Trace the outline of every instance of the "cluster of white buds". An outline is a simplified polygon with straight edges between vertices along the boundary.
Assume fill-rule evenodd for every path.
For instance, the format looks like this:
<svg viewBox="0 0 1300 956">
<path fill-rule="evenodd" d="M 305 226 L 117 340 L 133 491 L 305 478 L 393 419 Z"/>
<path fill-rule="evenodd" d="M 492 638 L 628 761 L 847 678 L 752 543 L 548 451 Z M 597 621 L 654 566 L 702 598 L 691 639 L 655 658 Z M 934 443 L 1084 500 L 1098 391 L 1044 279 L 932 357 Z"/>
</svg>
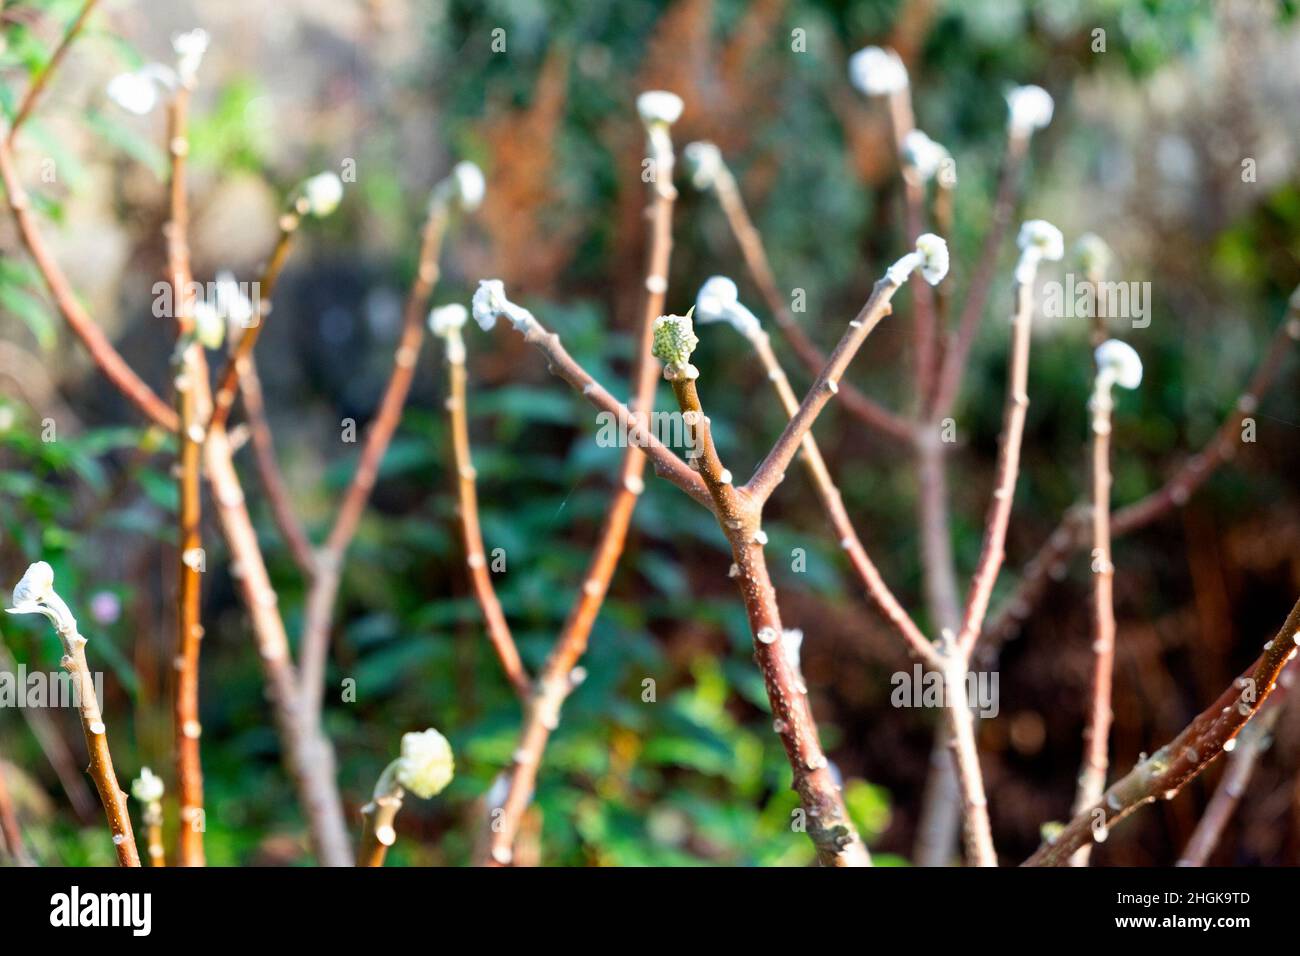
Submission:
<svg viewBox="0 0 1300 956">
<path fill-rule="evenodd" d="M 918 237 L 914 251 L 902 257 L 887 270 L 886 279 L 895 286 L 902 286 L 913 272 L 919 270 L 923 278 L 931 285 L 936 285 L 947 275 L 949 268 L 949 253 L 945 240 L 931 232 Z"/>
<path fill-rule="evenodd" d="M 1108 391 L 1112 384 L 1131 390 L 1135 389 L 1140 385 L 1143 375 L 1143 367 L 1140 355 L 1128 344 L 1118 339 L 1108 339 L 1096 348 L 1094 355 L 1097 368 L 1097 388 L 1099 392 Z"/>
<path fill-rule="evenodd" d="M 1027 137 L 1037 130 L 1044 128 L 1050 123 L 1054 110 L 1054 100 L 1047 91 L 1036 85 L 1027 85 L 1013 88 L 1006 96 L 1008 107 L 1008 124 L 1011 134 L 1019 138 Z"/>
<path fill-rule="evenodd" d="M 321 219 L 328 216 L 337 209 L 343 197 L 343 184 L 338 175 L 331 171 L 325 171 L 309 178 L 299 185 L 293 194 L 292 205 L 299 215 L 311 215 Z"/>
<path fill-rule="evenodd" d="M 685 316 L 667 315 L 660 316 L 653 324 L 653 355 L 664 364 L 664 378 L 670 381 L 680 378 L 693 379 L 698 377 L 698 369 L 690 363 L 690 357 L 700 341 L 694 332 L 692 319 L 693 307 Z"/>
<path fill-rule="evenodd" d="M 867 96 L 884 96 L 907 89 L 909 83 L 908 72 L 900 57 L 894 50 L 873 46 L 869 46 L 852 55 L 849 61 L 849 75 L 854 86 Z"/>
<path fill-rule="evenodd" d="M 497 279 L 480 280 L 479 286 L 472 299 L 471 310 L 473 317 L 484 331 L 490 331 L 495 325 L 497 318 L 503 316 L 509 320 L 517 331 L 525 335 L 534 327 L 538 326 L 537 321 L 530 311 L 510 301 L 505 294 L 503 282 Z"/>
<path fill-rule="evenodd" d="M 454 756 L 450 745 L 446 738 L 435 729 L 429 728 L 422 732 L 405 733 L 402 738 L 400 755 L 393 765 L 393 774 L 396 781 L 402 788 L 424 799 L 429 799 L 441 792 L 450 784 L 454 775 Z"/>
<path fill-rule="evenodd" d="M 1100 237 L 1093 233 L 1087 233 L 1079 238 L 1076 244 L 1076 250 L 1085 273 L 1089 276 L 1104 276 L 1109 270 L 1113 257 L 1112 251 L 1107 243 Z"/>
<path fill-rule="evenodd" d="M 5 610 L 12 614 L 41 614 L 48 618 L 62 639 L 69 641 L 77 636 L 77 622 L 66 604 L 54 589 L 54 574 L 50 565 L 42 560 L 30 566 L 13 590 L 12 599 L 13 606 Z"/>
<path fill-rule="evenodd" d="M 143 767 L 139 776 L 133 782 L 131 786 L 132 796 L 143 805 L 155 804 L 162 799 L 165 789 L 162 779 L 153 773 L 149 767 Z"/>
<path fill-rule="evenodd" d="M 935 178 L 941 187 L 951 189 L 957 184 L 955 161 L 948 150 L 919 129 L 911 129 L 904 138 L 902 146 L 902 154 L 905 162 L 914 168 L 922 181 L 927 182 Z"/>
<path fill-rule="evenodd" d="M 468 319 L 468 310 L 458 302 L 432 309 L 428 318 L 429 328 L 434 336 L 445 339 L 447 362 L 458 365 L 465 363 L 465 349 L 462 330 Z"/>
<path fill-rule="evenodd" d="M 1021 252 L 1015 271 L 1015 280 L 1022 285 L 1032 283 L 1040 261 L 1060 261 L 1064 255 L 1064 239 L 1059 229 L 1044 220 L 1030 220 L 1023 223 L 1018 236 L 1017 242 Z"/>
<path fill-rule="evenodd" d="M 485 195 L 486 184 L 484 174 L 478 165 L 469 161 L 461 161 L 454 166 L 450 175 L 435 186 L 432 196 L 432 202 L 442 204 L 454 204 L 462 211 L 468 213 L 476 211 L 480 206 Z"/>
<path fill-rule="evenodd" d="M 161 94 L 174 92 L 179 86 L 193 88 L 197 79 L 197 72 L 209 45 L 209 35 L 204 29 L 197 29 L 173 35 L 172 44 L 176 59 L 175 68 L 159 63 L 147 63 L 135 71 L 116 75 L 109 83 L 106 90 L 108 97 L 121 108 L 137 115 L 146 115 L 156 107 Z"/>
<path fill-rule="evenodd" d="M 755 315 L 739 301 L 737 285 L 730 279 L 723 276 L 712 276 L 698 290 L 693 316 L 700 323 L 726 322 L 747 339 L 753 341 L 762 334 L 761 324 Z"/>
</svg>

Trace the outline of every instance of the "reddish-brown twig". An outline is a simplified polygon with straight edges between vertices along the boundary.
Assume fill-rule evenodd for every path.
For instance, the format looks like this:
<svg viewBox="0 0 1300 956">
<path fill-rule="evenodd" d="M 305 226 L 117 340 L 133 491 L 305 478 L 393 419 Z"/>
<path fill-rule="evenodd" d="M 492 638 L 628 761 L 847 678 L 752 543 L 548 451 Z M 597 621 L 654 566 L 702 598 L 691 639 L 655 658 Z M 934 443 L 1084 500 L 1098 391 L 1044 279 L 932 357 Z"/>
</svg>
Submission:
<svg viewBox="0 0 1300 956">
<path fill-rule="evenodd" d="M 1185 503 L 1212 475 L 1219 466 L 1232 458 L 1240 444 L 1243 419 L 1253 414 L 1276 379 L 1287 356 L 1300 336 L 1300 287 L 1292 295 L 1286 315 L 1277 328 L 1264 355 L 1242 394 L 1204 449 L 1188 458 L 1164 485 L 1139 500 L 1115 511 L 1111 521 L 1112 536 L 1117 538 L 1147 526 Z M 1082 505 L 1069 511 L 1027 564 L 1016 587 L 989 619 L 980 655 L 990 661 L 1005 642 L 1013 637 L 1044 595 L 1053 579 L 1063 575 L 1068 558 L 1087 543 L 1088 509 Z"/>
<path fill-rule="evenodd" d="M 86 0 L 79 13 L 70 25 L 44 67 L 33 79 L 17 109 L 7 135 L 8 145 L 12 146 L 20 129 L 30 116 L 41 94 L 73 43 L 80 33 L 99 0 Z"/>
<path fill-rule="evenodd" d="M 59 310 L 76 336 L 80 339 L 95 363 L 118 390 L 151 421 L 171 432 L 177 431 L 178 420 L 175 411 L 154 392 L 129 366 L 82 307 L 63 272 L 46 245 L 30 209 L 30 200 L 18 179 L 9 145 L 6 140 L 0 138 L 0 177 L 4 184 L 10 208 L 18 225 L 22 241 L 35 263 Z"/>
<path fill-rule="evenodd" d="M 235 400 L 241 374 L 251 359 L 252 353 L 266 320 L 272 309 L 272 295 L 301 222 L 301 216 L 294 208 L 282 213 L 279 222 L 279 235 L 270 257 L 264 265 L 258 285 L 254 311 L 248 327 L 244 330 L 217 379 L 218 384 L 214 394 L 210 428 L 224 428 Z"/>
<path fill-rule="evenodd" d="M 1196 717 L 1176 738 L 1139 763 L 1106 791 L 1102 798 L 1078 814 L 1060 830 L 1051 834 L 1023 866 L 1065 866 L 1074 852 L 1084 845 L 1105 840 L 1114 825 L 1142 806 L 1160 799 L 1172 799 L 1187 782 L 1196 776 L 1225 749 L 1225 744 L 1239 733 L 1273 691 L 1284 667 L 1296 654 L 1300 636 L 1300 602 L 1296 604 L 1277 635 L 1265 645 L 1264 653 L 1209 707 Z"/>
<path fill-rule="evenodd" d="M 810 373 L 815 375 L 826 365 L 827 357 L 797 322 L 786 299 L 779 290 L 760 234 L 750 218 L 734 176 L 719 155 L 716 170 L 708 183 L 714 190 L 730 229 L 740 249 L 748 270 L 783 336 Z M 912 426 L 908 421 L 876 402 L 851 383 L 842 381 L 840 399 L 845 410 L 883 435 L 902 441 L 911 441 Z M 711 144 L 698 144 L 707 149 Z"/>
<path fill-rule="evenodd" d="M 755 659 L 763 678 L 774 719 L 772 727 L 782 741 L 806 818 L 807 831 L 824 866 L 869 866 L 871 858 L 850 820 L 824 754 L 807 695 L 807 687 L 784 644 L 787 639 L 762 549 L 767 537 L 761 528 L 762 503 L 732 484 L 730 472 L 723 467 L 713 442 L 709 422 L 700 405 L 694 377 L 676 373 L 670 381 L 682 414 L 697 435 L 698 468 L 714 500 L 716 517 L 731 547 L 734 564 L 733 574 L 747 611 L 754 643 Z"/>
<path fill-rule="evenodd" d="M 761 507 L 784 476 L 787 466 L 822 409 L 839 390 L 839 383 L 851 361 L 876 325 L 891 313 L 891 301 L 899 286 L 887 276 L 876 282 L 867 302 L 851 322 L 793 416 L 743 489 Z"/>
<path fill-rule="evenodd" d="M 804 436 L 802 457 L 841 548 L 845 553 L 871 599 L 885 616 L 897 629 L 915 656 L 936 666 L 940 662 L 932 644 L 901 605 L 866 552 L 843 503 L 842 497 L 832 478 L 813 435 L 809 432 Z M 798 412 L 799 402 L 780 363 L 773 350 L 767 333 L 758 328 L 748 336 L 787 415 L 792 416 Z"/>
<path fill-rule="evenodd" d="M 948 416 L 959 396 L 962 381 L 996 271 L 997 259 L 1006 231 L 1012 220 L 1019 196 L 1020 174 L 1028 148 L 1029 137 L 1013 130 L 1009 134 L 996 195 L 981 250 L 958 320 L 957 327 L 945 351 L 944 358 L 937 380 L 932 417 L 937 420 Z"/>
<path fill-rule="evenodd" d="M 0 846 L 18 866 L 28 867 L 35 865 L 25 847 L 20 824 L 7 783 L 5 761 L 0 757 Z"/>
<path fill-rule="evenodd" d="M 1078 780 L 1074 812 L 1078 812 L 1094 803 L 1104 790 L 1109 763 L 1109 733 L 1112 720 L 1111 706 L 1116 624 L 1113 603 L 1114 567 L 1111 552 L 1110 517 L 1110 440 L 1113 403 L 1109 385 L 1103 386 L 1100 380 L 1102 369 L 1098 367 L 1099 380 L 1091 400 L 1092 462 L 1091 491 L 1092 495 L 1093 661 L 1089 712 L 1084 732 L 1085 753 Z M 1091 847 L 1079 849 L 1072 863 L 1078 866 L 1087 866 Z"/>
<path fill-rule="evenodd" d="M 204 445 L 204 459 L 219 522 L 231 554 L 231 571 L 249 616 L 284 752 L 283 756 L 309 824 L 318 861 L 327 866 L 347 866 L 352 862 L 351 846 L 335 779 L 332 748 L 316 726 L 303 722 L 298 683 L 289 653 L 289 645 L 278 603 L 247 508 L 245 497 L 233 464 L 229 441 L 224 427 L 209 428 Z"/>
<path fill-rule="evenodd" d="M 480 526 L 476 486 L 476 475 L 471 456 L 468 422 L 465 349 L 461 330 L 466 314 L 463 306 L 447 306 L 454 311 L 459 323 L 437 332 L 446 339 L 445 355 L 449 380 L 449 393 L 446 401 L 451 433 L 459 515 L 466 562 L 476 598 L 484 616 L 489 639 L 507 677 L 521 699 L 526 699 L 531 689 L 531 682 L 520 658 L 507 621 L 491 579 Z"/>
<path fill-rule="evenodd" d="M 499 818 L 494 820 L 489 850 L 493 862 L 504 865 L 513 859 L 514 838 L 531 796 L 547 740 L 558 721 L 560 708 L 572 687 L 571 673 L 582 657 L 625 545 L 632 515 L 644 486 L 646 449 L 629 439 L 620 464 L 619 475 L 578 594 L 543 668 L 525 711 L 525 719 Z M 653 321 L 663 309 L 672 244 L 672 210 L 677 194 L 672 181 L 675 158 L 667 122 L 649 127 L 646 156 L 655 166 L 651 185 L 645 286 L 646 294 L 636 338 L 637 343 L 632 372 L 629 431 L 651 420 L 659 366 L 651 354 Z M 686 472 L 702 492 L 698 477 L 669 451 L 660 464 Z M 569 359 L 575 371 L 596 384 Z M 552 370 L 564 375 L 552 359 Z M 556 337 L 553 348 L 563 351 Z"/>
<path fill-rule="evenodd" d="M 89 755 L 88 771 L 103 804 L 119 865 L 137 868 L 140 864 L 125 794 L 118 784 L 107 739 L 107 730 L 99 704 L 94 678 L 89 668 L 85 653 L 86 640 L 79 632 L 76 619 L 55 589 L 53 571 L 44 561 L 30 567 L 13 591 L 14 606 L 8 612 L 18 614 L 41 614 L 49 619 L 62 643 L 64 652 L 61 662 L 72 678 L 73 690 Z"/>
<path fill-rule="evenodd" d="M 200 346 L 194 339 L 194 322 L 190 297 L 191 275 L 188 241 L 188 213 L 185 170 L 188 151 L 187 118 L 190 89 L 182 84 L 168 106 L 168 149 L 171 160 L 170 215 L 166 228 L 169 278 L 177 323 L 176 367 L 176 405 L 179 422 L 177 475 L 178 497 L 177 672 L 174 711 L 177 786 L 180 802 L 178 863 L 182 866 L 201 866 L 205 864 L 203 779 L 200 753 L 199 688 L 200 645 L 202 637 L 200 576 L 205 564 L 201 533 L 200 471 L 203 430 L 201 423 L 208 399 L 207 369 Z"/>
<path fill-rule="evenodd" d="M 1236 738 L 1226 743 L 1224 749 L 1233 744 L 1222 778 L 1178 861 L 1179 866 L 1204 866 L 1220 839 L 1251 779 L 1258 760 L 1270 744 L 1273 731 L 1283 710 L 1286 693 L 1294 682 L 1294 666 L 1282 671 L 1275 691 Z"/>
</svg>

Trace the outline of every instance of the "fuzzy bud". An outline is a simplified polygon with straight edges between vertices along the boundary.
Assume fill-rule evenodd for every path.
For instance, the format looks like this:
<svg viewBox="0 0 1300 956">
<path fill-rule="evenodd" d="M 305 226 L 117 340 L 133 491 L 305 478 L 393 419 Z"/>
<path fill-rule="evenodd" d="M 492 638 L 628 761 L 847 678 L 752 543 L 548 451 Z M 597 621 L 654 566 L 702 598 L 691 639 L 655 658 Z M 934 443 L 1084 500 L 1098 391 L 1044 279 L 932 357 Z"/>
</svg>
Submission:
<svg viewBox="0 0 1300 956">
<path fill-rule="evenodd" d="M 449 176 L 440 182 L 434 189 L 432 199 L 433 203 L 453 203 L 466 213 L 472 213 L 479 208 L 485 195 L 486 185 L 484 174 L 478 165 L 469 161 L 461 161 L 454 166 Z"/>
<path fill-rule="evenodd" d="M 1013 135 L 1022 137 L 1030 135 L 1035 131 L 1046 127 L 1051 121 L 1054 110 L 1054 100 L 1047 91 L 1036 85 L 1025 85 L 1013 89 L 1007 95 L 1009 129 Z"/>
<path fill-rule="evenodd" d="M 109 98 L 122 109 L 137 115 L 147 115 L 157 106 L 160 91 L 174 89 L 178 81 L 176 74 L 172 69 L 161 64 L 151 63 L 134 72 L 116 75 L 107 85 L 106 92 Z"/>
<path fill-rule="evenodd" d="M 708 190 L 716 185 L 720 177 L 726 174 L 725 164 L 719 148 L 711 142 L 697 141 L 687 145 L 684 150 L 685 165 L 693 187 L 701 191 Z"/>
<path fill-rule="evenodd" d="M 904 160 L 915 169 L 923 181 L 928 181 L 938 176 L 942 186 L 949 189 L 956 184 L 955 165 L 948 150 L 919 129 L 912 129 L 904 138 L 902 149 Z"/>
<path fill-rule="evenodd" d="M 465 349 L 463 336 L 461 331 L 467 321 L 469 313 L 464 306 L 458 303 L 454 303 L 432 309 L 428 318 L 429 328 L 434 335 L 446 341 L 447 360 L 453 364 L 463 364 L 465 360 Z"/>
<path fill-rule="evenodd" d="M 6 611 L 12 614 L 26 614 L 39 613 L 48 618 L 62 637 L 68 637 L 76 633 L 76 621 L 66 604 L 54 589 L 54 575 L 51 566 L 43 560 L 30 565 L 13 590 L 13 606 Z"/>
<path fill-rule="evenodd" d="M 1093 233 L 1087 233 L 1079 238 L 1076 244 L 1076 250 L 1085 273 L 1091 276 L 1103 276 L 1108 272 L 1113 259 L 1113 254 L 1108 244 L 1100 237 Z"/>
<path fill-rule="evenodd" d="M 401 745 L 401 754 L 396 764 L 395 774 L 397 781 L 403 788 L 424 799 L 432 798 L 446 788 L 454 777 L 454 757 L 449 743 L 445 737 L 435 729 L 429 728 L 423 732 L 403 734 Z"/>
<path fill-rule="evenodd" d="M 937 285 L 947 274 L 950 264 L 948 249 L 945 240 L 931 232 L 918 237 L 914 251 L 903 257 L 893 264 L 886 273 L 886 278 L 897 287 L 904 284 L 913 271 L 919 270 L 925 281 L 932 285 Z"/>
<path fill-rule="evenodd" d="M 888 95 L 906 89 L 909 84 L 907 69 L 896 52 L 876 46 L 869 46 L 852 55 L 849 61 L 849 75 L 854 86 L 867 96 L 879 96 Z"/>
<path fill-rule="evenodd" d="M 526 333 L 530 327 L 537 324 L 535 317 L 527 310 L 511 302 L 507 297 L 501 279 L 480 280 L 479 287 L 472 298 L 471 311 L 475 320 L 485 332 L 492 329 L 498 317 L 504 315 L 519 332 Z"/>
<path fill-rule="evenodd" d="M 1040 261 L 1058 261 L 1064 257 L 1064 239 L 1059 229 L 1045 220 L 1030 220 L 1023 223 L 1018 235 L 1017 243 L 1022 252 L 1015 271 L 1016 282 L 1024 284 L 1032 282 Z"/>
<path fill-rule="evenodd" d="M 761 324 L 755 315 L 738 300 L 738 289 L 733 281 L 723 276 L 713 276 L 704 283 L 697 294 L 693 318 L 703 323 L 725 322 L 732 325 L 740 334 L 751 340 L 761 333 Z"/>
<path fill-rule="evenodd" d="M 143 767 L 139 776 L 132 782 L 131 791 L 134 798 L 143 804 L 154 803 L 162 799 L 165 789 L 162 779 L 153 773 L 149 767 Z"/>
<path fill-rule="evenodd" d="M 323 218 L 333 213 L 338 207 L 343 197 L 343 184 L 339 176 L 331 171 L 326 171 L 310 178 L 301 185 L 297 205 L 301 213 Z"/>
<path fill-rule="evenodd" d="M 664 375 L 669 380 L 679 377 L 695 378 L 699 373 L 690 362 L 690 358 L 699 341 L 694 332 L 692 318 L 688 316 L 666 315 L 658 317 L 653 324 L 653 355 L 665 364 Z"/>
<path fill-rule="evenodd" d="M 172 40 L 173 49 L 177 57 L 176 71 L 180 81 L 184 86 L 192 88 L 196 82 L 198 69 L 209 46 L 209 36 L 206 30 L 198 28 L 190 31 L 173 35 Z"/>
<path fill-rule="evenodd" d="M 1120 340 L 1109 338 L 1095 349 L 1095 359 L 1098 370 L 1098 376 L 1129 390 L 1135 389 L 1140 385 L 1143 375 L 1143 366 L 1140 356 L 1131 346 Z"/>
<path fill-rule="evenodd" d="M 660 125 L 671 125 L 679 119 L 683 111 L 684 105 L 682 99 L 672 92 L 658 90 L 641 93 L 637 99 L 637 110 L 643 123 L 648 128 Z"/>
</svg>

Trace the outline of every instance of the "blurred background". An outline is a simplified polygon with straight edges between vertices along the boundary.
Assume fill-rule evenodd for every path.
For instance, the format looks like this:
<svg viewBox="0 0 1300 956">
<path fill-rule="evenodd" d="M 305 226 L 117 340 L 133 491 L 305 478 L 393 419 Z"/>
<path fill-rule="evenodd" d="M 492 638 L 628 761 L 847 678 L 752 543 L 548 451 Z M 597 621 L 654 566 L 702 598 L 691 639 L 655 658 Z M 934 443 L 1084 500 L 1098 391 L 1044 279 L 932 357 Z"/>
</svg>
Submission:
<svg viewBox="0 0 1300 956">
<path fill-rule="evenodd" d="M 250 282 L 273 242 L 281 197 L 308 174 L 355 164 L 340 212 L 307 228 L 288 265 L 258 357 L 272 423 L 296 504 L 317 539 L 328 527 L 358 446 L 340 441 L 340 421 L 369 422 L 387 376 L 429 189 L 461 158 L 485 168 L 488 198 L 449 238 L 435 304 L 467 300 L 479 277 L 500 277 L 601 381 L 623 394 L 643 281 L 643 132 L 633 106 L 638 91 L 667 88 L 686 100 L 673 140 L 713 139 L 734 168 L 783 288 L 807 291 L 806 330 L 828 348 L 903 245 L 900 184 L 885 109 L 849 86 L 846 57 L 868 42 L 895 47 L 910 67 L 918 126 L 952 150 L 958 168 L 951 294 L 960 304 L 985 236 L 1004 144 L 1008 88 L 1037 82 L 1056 97 L 1056 118 L 1032 143 L 1019 218 L 1048 218 L 1072 241 L 1091 230 L 1116 250 L 1115 278 L 1152 283 L 1151 326 L 1122 333 L 1142 353 L 1148 380 L 1117 400 L 1114 464 L 1116 507 L 1150 492 L 1208 440 L 1243 388 L 1300 277 L 1300 34 L 1292 3 L 1243 2 L 678 0 L 671 2 L 110 0 L 102 5 L 26 127 L 19 163 L 60 261 L 98 323 L 157 390 L 166 390 L 172 329 L 149 312 L 164 263 L 164 118 L 127 115 L 104 95 L 112 75 L 171 55 L 170 35 L 200 25 L 212 35 L 192 113 L 193 254 L 197 280 L 229 268 Z M 788 828 L 795 801 L 715 522 L 666 483 L 651 479 L 585 662 L 587 673 L 547 751 L 526 832 L 535 858 L 550 865 L 807 865 L 813 846 Z M 121 777 L 150 765 L 169 782 L 168 838 L 175 828 L 171 748 L 175 499 L 169 446 L 153 441 L 62 325 L 4 215 L 0 231 L 0 582 L 16 581 L 30 560 L 50 560 L 105 672 L 105 709 Z M 466 864 L 487 823 L 484 795 L 513 752 L 521 714 L 486 642 L 457 541 L 440 350 L 431 344 L 343 578 L 325 711 L 351 821 L 406 731 L 436 726 L 454 743 L 458 776 L 435 802 L 407 801 L 392 863 Z M 1255 657 L 1294 602 L 1300 582 L 1300 404 L 1294 355 L 1257 411 L 1257 437 L 1180 510 L 1115 544 L 1118 632 L 1112 765 L 1118 773 L 1174 735 Z M 471 420 L 486 544 L 508 555 L 496 583 L 528 666 L 540 665 L 572 601 L 606 503 L 620 451 L 595 445 L 595 417 L 513 335 L 468 334 Z M 802 472 L 793 471 L 771 505 L 769 553 L 788 625 L 804 630 L 803 671 L 851 812 L 881 863 L 909 862 L 937 711 L 890 706 L 891 674 L 912 667 L 901 642 L 865 603 Z M 1000 659 L 1000 715 L 978 725 L 994 835 L 1004 863 L 1018 863 L 1038 845 L 1040 824 L 1067 818 L 1079 762 L 1091 657 L 1089 574 L 1079 557 Z M 308 860 L 303 824 L 282 767 L 253 645 L 214 526 L 203 593 L 202 725 L 210 863 L 290 863 Z M 1090 353 L 1085 319 L 1038 323 L 1024 459 L 998 597 L 1086 487 Z M 816 430 L 869 552 L 923 627 L 913 462 L 832 407 Z M 965 582 L 976 563 L 1001 422 L 1014 244 L 1008 239 L 959 405 L 950 479 L 957 565 Z M 0 708 L 0 755 L 33 852 L 42 863 L 108 864 L 113 855 L 94 802 L 79 816 L 21 710 Z M 1237 865 L 1300 863 L 1300 715 L 1290 708 L 1212 862 Z M 750 472 L 783 424 L 760 367 L 726 330 L 707 328 L 696 362 L 722 455 L 738 476 Z M 680 181 L 667 307 L 684 312 L 706 276 L 726 273 L 767 321 L 717 204 Z M 1093 856 L 1099 865 L 1171 864 L 1188 838 L 1223 768 L 1217 765 L 1178 796 L 1134 815 Z M 0 95 L 9 113 L 81 3 L 3 3 Z M 860 388 L 901 411 L 910 410 L 910 295 L 905 293 L 850 370 Z M 271 522 L 246 449 L 238 459 L 292 636 L 301 624 L 303 584 Z M 57 669 L 57 643 L 42 620 L 0 621 L 10 658 L 42 672 Z M 76 715 L 54 709 L 41 724 L 81 760 Z M 811 381 L 791 356 L 786 364 L 799 391 Z"/>
</svg>

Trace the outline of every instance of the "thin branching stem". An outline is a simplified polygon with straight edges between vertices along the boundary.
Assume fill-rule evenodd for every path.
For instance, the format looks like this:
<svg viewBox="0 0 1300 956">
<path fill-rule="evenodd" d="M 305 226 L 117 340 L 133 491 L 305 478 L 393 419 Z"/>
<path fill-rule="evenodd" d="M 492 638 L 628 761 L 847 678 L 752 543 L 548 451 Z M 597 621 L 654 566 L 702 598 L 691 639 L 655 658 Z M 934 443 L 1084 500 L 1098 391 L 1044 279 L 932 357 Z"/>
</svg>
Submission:
<svg viewBox="0 0 1300 956">
<path fill-rule="evenodd" d="M 7 144 L 12 147 L 20 129 L 30 116 L 48 82 L 79 35 L 97 4 L 99 0 L 86 0 L 77 16 L 69 26 L 44 67 L 33 79 L 16 111 L 7 136 Z"/>
<path fill-rule="evenodd" d="M 449 381 L 449 394 L 446 402 L 451 432 L 459 517 L 466 562 L 475 596 L 485 619 L 489 640 L 508 679 L 522 700 L 531 692 L 532 684 L 522 662 L 494 587 L 486 556 L 479 519 L 475 470 L 473 465 L 469 438 L 465 356 L 463 346 L 459 341 L 457 347 L 449 346 L 446 352 Z M 462 339 L 457 329 L 457 339 Z"/>
<path fill-rule="evenodd" d="M 571 675 L 584 653 L 626 542 L 633 513 L 643 488 L 647 452 L 654 457 L 657 469 L 666 468 L 707 500 L 701 481 L 676 455 L 661 446 L 658 452 L 631 437 L 650 421 L 660 366 L 652 355 L 653 323 L 664 308 L 672 246 L 672 214 L 677 194 L 672 179 L 675 158 L 667 127 L 647 139 L 647 155 L 654 162 L 655 176 L 650 188 L 645 294 L 638 330 L 629 404 L 619 414 L 628 414 L 628 441 L 606 514 L 575 600 L 526 705 L 524 723 L 509 774 L 507 792 L 488 844 L 491 861 L 501 865 L 513 860 L 515 838 L 533 791 L 543 753 L 564 701 L 574 686 Z M 583 378 L 580 389 L 590 400 L 603 390 L 564 353 L 557 336 L 535 342 L 547 352 L 551 370 L 562 377 L 576 374 Z M 575 387 L 579 380 L 567 378 Z"/>
<path fill-rule="evenodd" d="M 168 106 L 168 150 L 171 161 L 170 216 L 166 228 L 169 278 L 177 323 L 175 398 L 179 421 L 177 475 L 178 499 L 177 624 L 177 675 L 174 705 L 175 760 L 180 809 L 178 860 L 180 866 L 205 865 L 203 779 L 200 748 L 199 693 L 200 646 L 202 637 L 200 577 L 205 565 L 201 528 L 200 484 L 202 424 L 209 398 L 206 366 L 200 345 L 193 339 L 194 323 L 190 298 L 191 272 L 187 235 L 189 222 L 185 175 L 188 150 L 187 119 L 190 90 L 181 85 Z"/>
</svg>

